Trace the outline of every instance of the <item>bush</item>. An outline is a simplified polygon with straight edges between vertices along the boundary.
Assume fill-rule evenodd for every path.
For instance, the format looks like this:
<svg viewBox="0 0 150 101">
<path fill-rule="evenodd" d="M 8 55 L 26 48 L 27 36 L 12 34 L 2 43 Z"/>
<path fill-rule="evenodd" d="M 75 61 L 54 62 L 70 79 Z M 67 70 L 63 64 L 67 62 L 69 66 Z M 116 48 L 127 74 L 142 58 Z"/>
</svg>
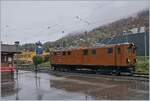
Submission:
<svg viewBox="0 0 150 101">
<path fill-rule="evenodd" d="M 146 57 L 146 61 L 144 56 L 137 56 L 137 61 L 138 59 L 136 66 L 136 71 L 139 72 L 145 73 L 149 73 L 149 57 Z"/>
<path fill-rule="evenodd" d="M 49 55 L 45 55 L 44 58 L 44 62 L 48 62 L 49 60 Z"/>
<path fill-rule="evenodd" d="M 37 66 L 43 62 L 44 60 L 42 56 L 37 55 L 32 58 L 33 62 L 33 63 L 35 66 L 35 67 L 37 71 Z"/>
</svg>

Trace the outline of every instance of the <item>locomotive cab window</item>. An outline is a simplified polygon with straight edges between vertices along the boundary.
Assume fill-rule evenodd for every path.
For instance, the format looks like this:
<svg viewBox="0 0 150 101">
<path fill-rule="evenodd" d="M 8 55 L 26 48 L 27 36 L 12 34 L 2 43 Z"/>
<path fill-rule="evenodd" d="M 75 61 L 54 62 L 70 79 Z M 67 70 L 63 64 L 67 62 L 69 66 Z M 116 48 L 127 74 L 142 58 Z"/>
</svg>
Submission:
<svg viewBox="0 0 150 101">
<path fill-rule="evenodd" d="M 93 49 L 92 52 L 93 55 L 96 55 L 96 49 Z"/>
<path fill-rule="evenodd" d="M 131 53 L 132 52 L 132 48 L 128 48 L 128 52 Z"/>
<path fill-rule="evenodd" d="M 88 55 L 88 50 L 86 49 L 84 50 L 83 51 L 83 55 Z"/>
<path fill-rule="evenodd" d="M 113 50 L 112 48 L 108 48 L 107 51 L 108 54 L 112 54 Z"/>
<path fill-rule="evenodd" d="M 136 51 L 136 48 L 133 48 L 133 53 L 137 52 Z"/>
</svg>

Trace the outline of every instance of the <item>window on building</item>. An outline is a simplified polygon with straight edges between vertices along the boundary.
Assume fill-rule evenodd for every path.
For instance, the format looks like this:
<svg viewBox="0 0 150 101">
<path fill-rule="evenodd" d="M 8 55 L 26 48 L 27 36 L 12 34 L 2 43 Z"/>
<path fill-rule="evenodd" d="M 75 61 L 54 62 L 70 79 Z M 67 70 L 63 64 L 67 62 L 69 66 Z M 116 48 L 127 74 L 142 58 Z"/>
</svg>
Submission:
<svg viewBox="0 0 150 101">
<path fill-rule="evenodd" d="M 5 62 L 5 61 L 4 57 L 6 56 L 1 55 L 1 62 Z"/>
<path fill-rule="evenodd" d="M 7 62 L 7 56 L 4 56 L 4 61 Z"/>
<path fill-rule="evenodd" d="M 93 55 L 96 55 L 96 49 L 93 49 L 92 52 Z"/>
<path fill-rule="evenodd" d="M 83 55 L 88 55 L 88 50 L 86 49 L 84 50 L 83 51 Z"/>
<path fill-rule="evenodd" d="M 12 61 L 12 57 L 8 57 L 8 62 L 11 62 Z"/>
<path fill-rule="evenodd" d="M 108 48 L 107 51 L 108 54 L 112 54 L 113 50 L 112 48 Z"/>
</svg>

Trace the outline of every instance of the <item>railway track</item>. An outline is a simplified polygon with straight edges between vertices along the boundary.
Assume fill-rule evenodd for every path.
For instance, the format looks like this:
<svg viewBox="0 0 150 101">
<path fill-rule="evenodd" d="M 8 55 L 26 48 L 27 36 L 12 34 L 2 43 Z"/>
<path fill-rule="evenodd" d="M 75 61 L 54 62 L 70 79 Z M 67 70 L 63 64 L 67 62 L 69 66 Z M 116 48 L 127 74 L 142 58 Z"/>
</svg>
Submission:
<svg viewBox="0 0 150 101">
<path fill-rule="evenodd" d="M 117 76 L 115 75 L 111 75 L 97 74 L 87 71 L 83 71 L 69 72 L 55 71 L 50 71 L 50 73 L 58 76 L 65 76 L 63 77 L 72 76 L 80 76 L 90 78 L 104 78 L 112 80 L 120 80 L 127 81 L 131 80 L 140 81 L 149 82 L 149 75 L 142 75 L 138 73 L 133 74 L 132 76 L 126 75 Z"/>
<path fill-rule="evenodd" d="M 92 71 L 78 70 L 80 71 L 64 71 L 66 72 L 62 71 L 56 71 L 50 70 L 40 69 L 39 72 L 43 72 L 50 73 L 55 75 L 66 76 L 71 76 L 69 75 L 74 76 L 81 76 L 93 78 L 100 78 L 100 77 L 116 80 L 133 80 L 144 81 L 148 82 L 149 80 L 149 75 L 147 74 L 135 73 L 131 76 L 124 74 L 126 75 L 115 76 L 117 75 L 104 74 L 106 75 L 102 74 L 96 73 Z"/>
<path fill-rule="evenodd" d="M 138 73 L 134 73 L 133 76 L 136 77 L 140 77 L 149 79 L 149 74 Z"/>
</svg>

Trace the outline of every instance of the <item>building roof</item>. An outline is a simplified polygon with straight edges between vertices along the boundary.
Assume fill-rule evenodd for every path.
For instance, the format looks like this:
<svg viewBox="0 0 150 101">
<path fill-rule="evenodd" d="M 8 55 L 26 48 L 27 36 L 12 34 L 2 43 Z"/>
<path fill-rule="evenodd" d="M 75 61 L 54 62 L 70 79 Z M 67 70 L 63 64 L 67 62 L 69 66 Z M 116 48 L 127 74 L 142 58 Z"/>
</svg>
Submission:
<svg viewBox="0 0 150 101">
<path fill-rule="evenodd" d="M 1 52 L 10 53 L 20 53 L 20 52 L 16 47 L 15 45 L 2 44 L 1 45 Z"/>
</svg>

